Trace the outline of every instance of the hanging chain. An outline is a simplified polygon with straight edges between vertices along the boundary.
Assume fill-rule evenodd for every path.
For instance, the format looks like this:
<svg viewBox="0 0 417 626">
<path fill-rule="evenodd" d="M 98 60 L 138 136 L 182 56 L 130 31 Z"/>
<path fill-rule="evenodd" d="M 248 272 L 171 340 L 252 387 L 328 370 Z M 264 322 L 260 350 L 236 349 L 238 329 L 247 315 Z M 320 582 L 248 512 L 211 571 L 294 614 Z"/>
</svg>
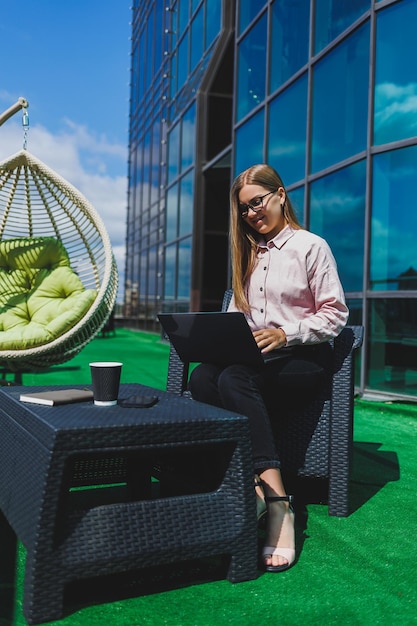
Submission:
<svg viewBox="0 0 417 626">
<path fill-rule="evenodd" d="M 26 150 L 27 148 L 27 140 L 29 128 L 29 116 L 28 111 L 26 106 L 23 106 L 22 109 L 23 113 L 22 114 L 23 139 L 23 149 Z"/>
</svg>

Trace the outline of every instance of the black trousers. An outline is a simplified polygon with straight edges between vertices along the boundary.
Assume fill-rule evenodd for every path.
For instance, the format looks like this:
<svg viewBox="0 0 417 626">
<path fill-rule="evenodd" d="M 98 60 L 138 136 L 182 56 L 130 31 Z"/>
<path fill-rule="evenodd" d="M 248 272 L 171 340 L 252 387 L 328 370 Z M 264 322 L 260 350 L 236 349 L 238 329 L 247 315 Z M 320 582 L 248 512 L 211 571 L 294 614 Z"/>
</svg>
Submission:
<svg viewBox="0 0 417 626">
<path fill-rule="evenodd" d="M 305 401 L 311 399 L 326 379 L 326 369 L 331 361 L 330 348 L 329 344 L 321 344 L 317 346 L 295 347 L 293 353 L 289 356 L 269 363 L 259 370 L 239 364 L 224 367 L 212 364 L 199 364 L 190 375 L 189 388 L 194 399 L 248 416 L 251 434 L 255 474 L 269 468 L 280 468 L 281 464 L 274 439 L 270 416 L 273 411 L 274 419 L 279 419 L 279 411 L 290 402 L 299 402 L 300 397 Z"/>
</svg>

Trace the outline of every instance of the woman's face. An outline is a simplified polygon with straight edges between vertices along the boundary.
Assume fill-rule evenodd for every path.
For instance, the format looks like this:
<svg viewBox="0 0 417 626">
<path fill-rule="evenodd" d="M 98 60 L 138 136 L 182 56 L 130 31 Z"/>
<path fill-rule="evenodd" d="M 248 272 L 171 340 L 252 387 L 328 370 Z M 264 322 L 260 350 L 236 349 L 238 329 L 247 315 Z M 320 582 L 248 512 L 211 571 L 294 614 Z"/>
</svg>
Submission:
<svg viewBox="0 0 417 626">
<path fill-rule="evenodd" d="M 241 218 L 254 230 L 264 237 L 267 241 L 273 238 L 284 228 L 287 223 L 283 213 L 283 207 L 285 200 L 285 191 L 282 186 L 272 193 L 267 189 L 256 184 L 245 184 L 240 190 L 238 198 L 238 210 L 240 214 L 246 214 Z"/>
</svg>

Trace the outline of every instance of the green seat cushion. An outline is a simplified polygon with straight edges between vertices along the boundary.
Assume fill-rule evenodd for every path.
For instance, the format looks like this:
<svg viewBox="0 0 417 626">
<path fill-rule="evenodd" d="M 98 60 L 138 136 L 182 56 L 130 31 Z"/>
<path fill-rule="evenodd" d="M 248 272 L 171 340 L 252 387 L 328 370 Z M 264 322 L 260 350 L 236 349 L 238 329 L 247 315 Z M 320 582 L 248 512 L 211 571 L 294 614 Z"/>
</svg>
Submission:
<svg viewBox="0 0 417 626">
<path fill-rule="evenodd" d="M 98 293 L 94 290 L 85 288 L 77 274 L 72 270 L 67 252 L 61 242 L 53 238 L 26 238 L 0 241 L 0 350 L 20 350 L 44 345 L 63 335 L 82 319 L 93 303 Z"/>
</svg>

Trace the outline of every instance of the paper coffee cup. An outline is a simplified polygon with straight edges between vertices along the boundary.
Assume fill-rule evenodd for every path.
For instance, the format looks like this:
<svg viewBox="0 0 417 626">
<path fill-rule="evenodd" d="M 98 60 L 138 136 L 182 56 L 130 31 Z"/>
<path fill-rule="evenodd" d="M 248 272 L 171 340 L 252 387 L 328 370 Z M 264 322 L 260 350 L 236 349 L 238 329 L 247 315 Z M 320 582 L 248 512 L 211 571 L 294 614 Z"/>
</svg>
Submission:
<svg viewBox="0 0 417 626">
<path fill-rule="evenodd" d="M 117 403 L 122 365 L 122 362 L 108 362 L 103 361 L 89 363 L 91 372 L 94 400 L 94 404 L 100 406 L 107 406 L 116 405 Z"/>
</svg>

